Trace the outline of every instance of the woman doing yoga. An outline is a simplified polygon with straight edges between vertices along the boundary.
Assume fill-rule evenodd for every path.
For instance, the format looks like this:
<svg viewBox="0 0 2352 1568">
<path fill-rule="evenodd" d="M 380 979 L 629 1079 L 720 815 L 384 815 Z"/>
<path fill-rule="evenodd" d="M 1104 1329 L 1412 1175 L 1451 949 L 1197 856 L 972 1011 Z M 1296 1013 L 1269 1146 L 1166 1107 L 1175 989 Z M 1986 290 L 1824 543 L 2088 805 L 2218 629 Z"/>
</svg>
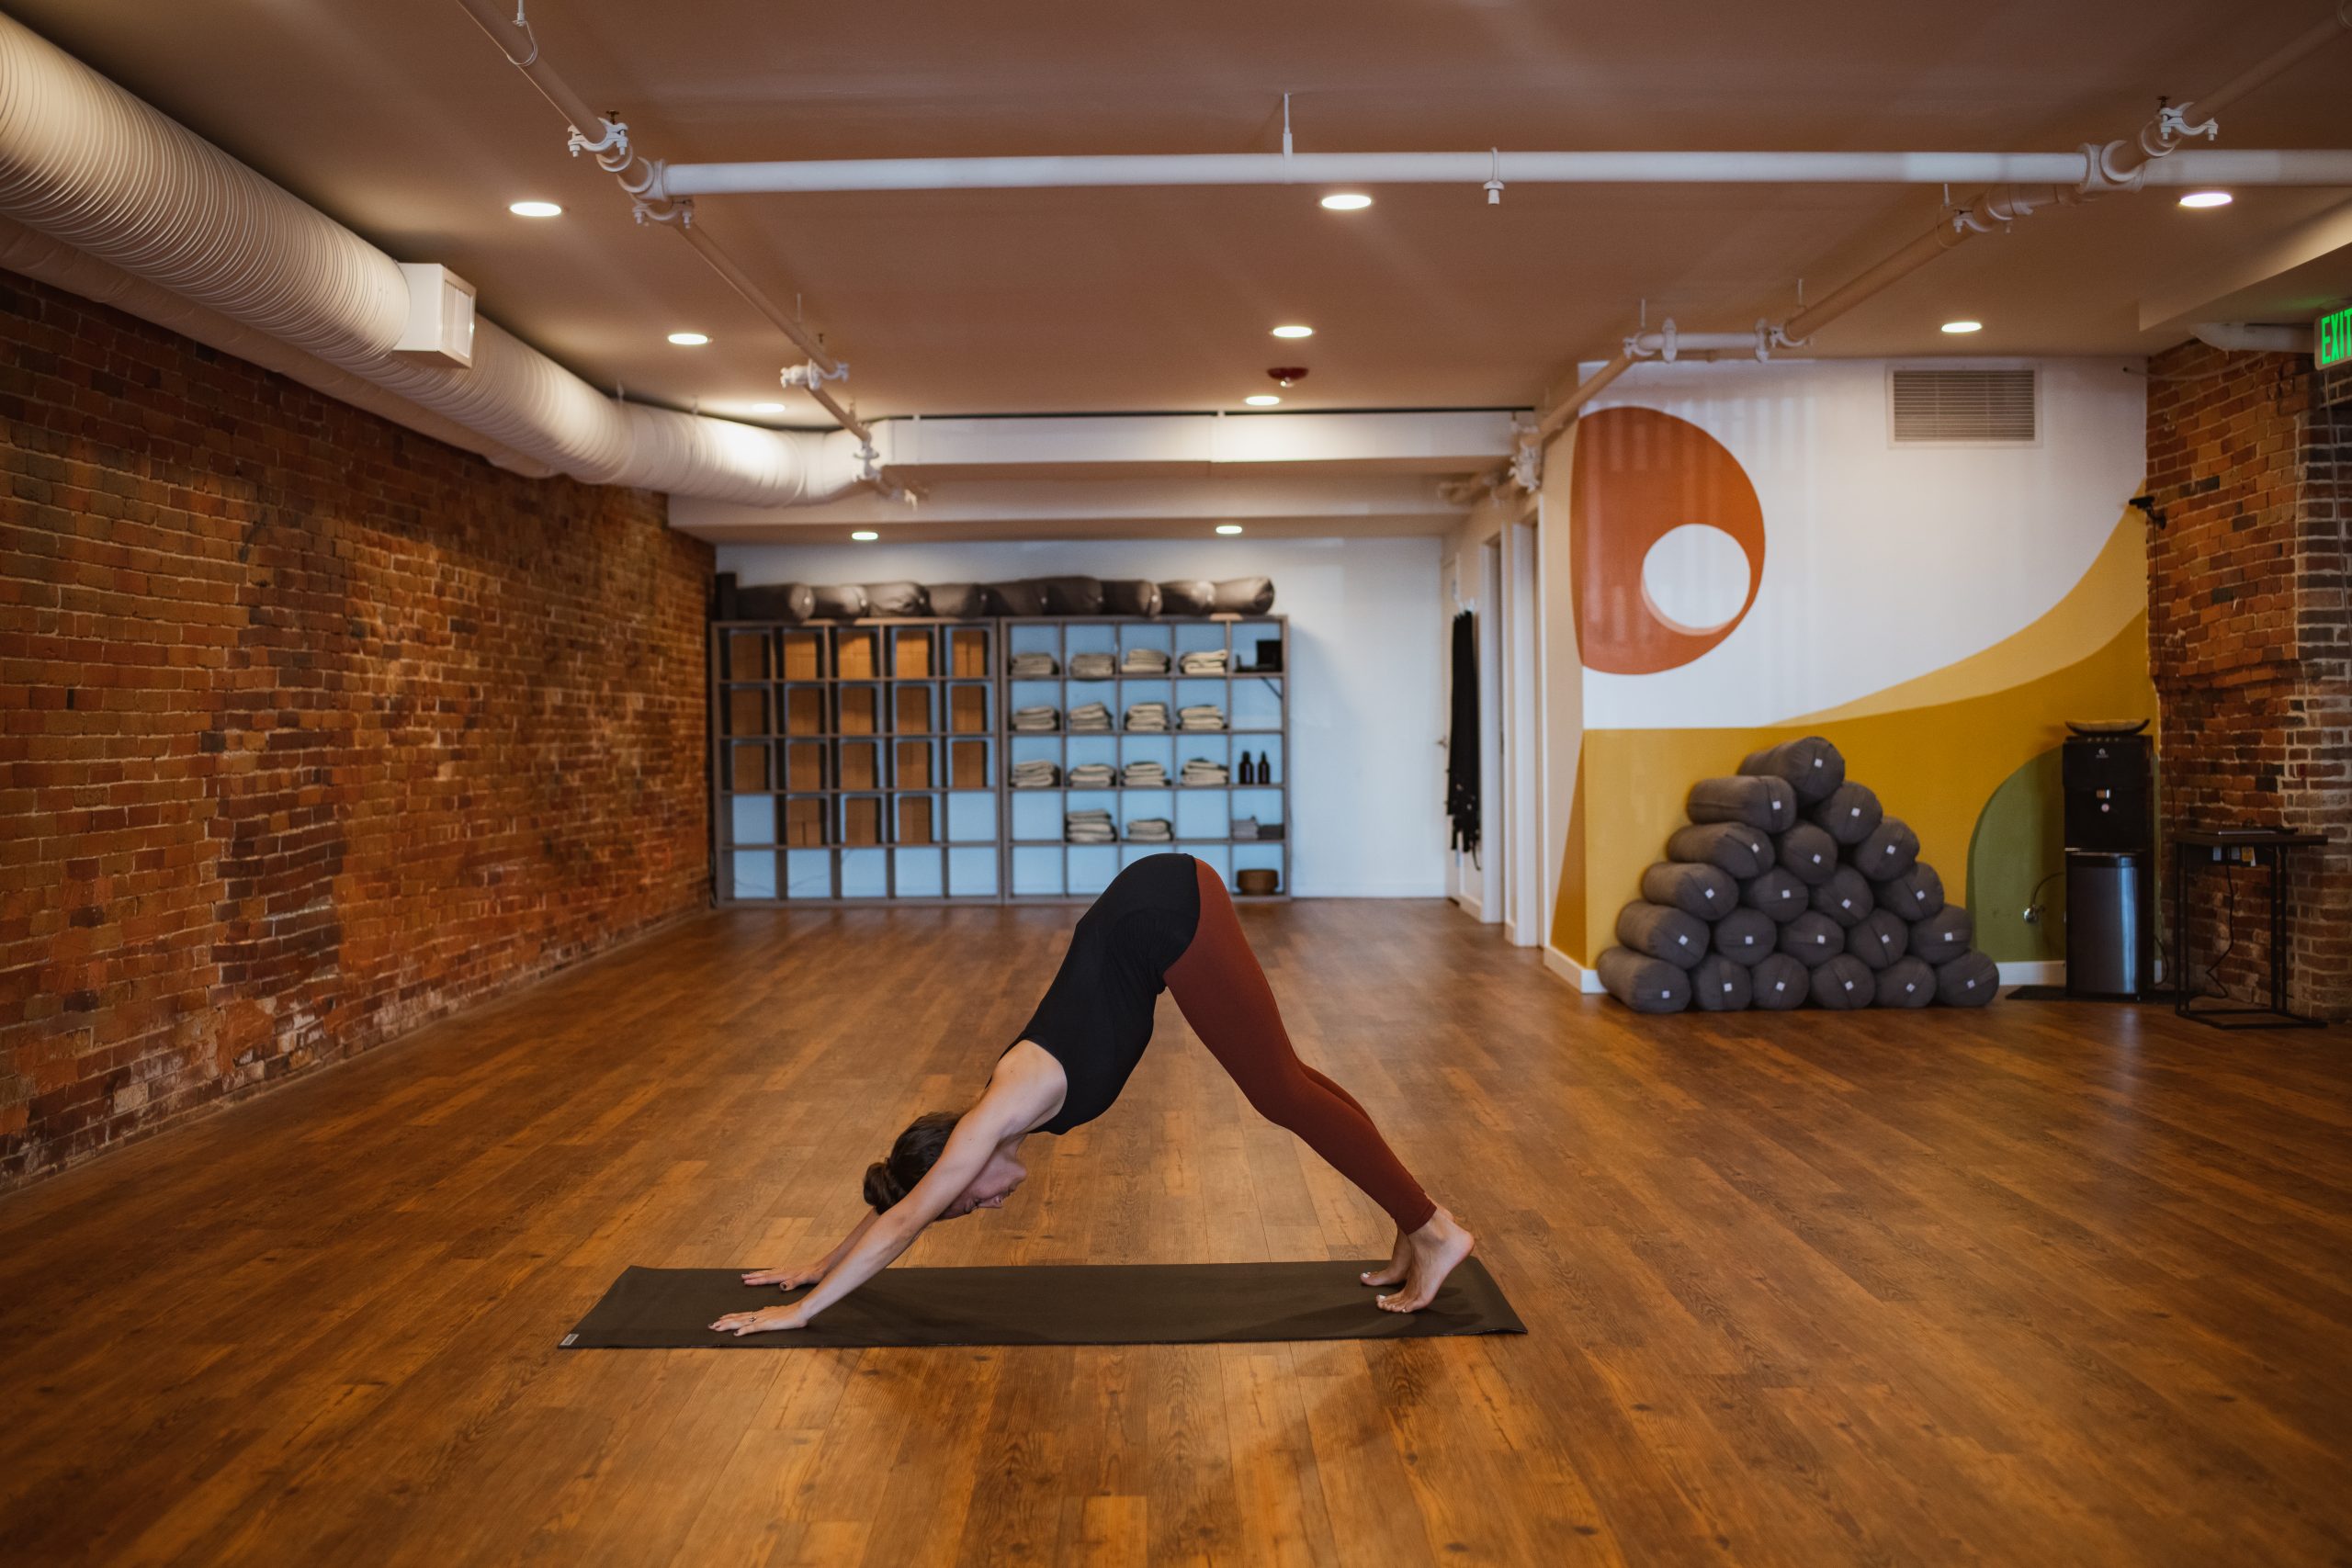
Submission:
<svg viewBox="0 0 2352 1568">
<path fill-rule="evenodd" d="M 1158 993 L 1170 990 L 1187 1021 L 1261 1114 L 1295 1133 L 1390 1214 L 1397 1232 L 1390 1263 L 1361 1276 L 1367 1286 L 1401 1288 L 1376 1299 L 1383 1309 L 1409 1313 L 1428 1306 L 1447 1276 L 1472 1250 L 1473 1237 L 1427 1195 L 1394 1155 L 1363 1108 L 1333 1081 L 1298 1060 L 1222 881 L 1207 864 L 1185 854 L 1155 854 L 1125 867 L 1080 919 L 1062 964 L 1035 1013 L 998 1062 L 981 1099 L 964 1113 L 933 1112 L 918 1118 L 866 1172 L 864 1193 L 871 1211 L 829 1256 L 811 1267 L 759 1270 L 744 1275 L 746 1284 L 817 1288 L 791 1304 L 725 1315 L 710 1326 L 738 1335 L 800 1327 L 897 1258 L 932 1221 L 999 1206 L 1027 1175 L 1015 1155 L 1030 1133 L 1064 1134 L 1103 1114 L 1116 1099 L 1148 1043 Z"/>
</svg>

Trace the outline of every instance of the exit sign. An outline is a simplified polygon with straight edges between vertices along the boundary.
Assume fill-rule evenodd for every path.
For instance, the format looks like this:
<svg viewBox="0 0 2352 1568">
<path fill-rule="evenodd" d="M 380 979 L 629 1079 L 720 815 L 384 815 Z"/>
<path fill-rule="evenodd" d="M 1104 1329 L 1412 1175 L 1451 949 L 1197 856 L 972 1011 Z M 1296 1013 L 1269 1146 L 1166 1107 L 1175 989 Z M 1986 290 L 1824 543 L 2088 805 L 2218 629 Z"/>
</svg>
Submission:
<svg viewBox="0 0 2352 1568">
<path fill-rule="evenodd" d="M 2316 345 L 2316 365 L 2323 367 L 2352 361 L 2352 309 L 2346 309 L 2322 318 L 2315 323 Z"/>
</svg>

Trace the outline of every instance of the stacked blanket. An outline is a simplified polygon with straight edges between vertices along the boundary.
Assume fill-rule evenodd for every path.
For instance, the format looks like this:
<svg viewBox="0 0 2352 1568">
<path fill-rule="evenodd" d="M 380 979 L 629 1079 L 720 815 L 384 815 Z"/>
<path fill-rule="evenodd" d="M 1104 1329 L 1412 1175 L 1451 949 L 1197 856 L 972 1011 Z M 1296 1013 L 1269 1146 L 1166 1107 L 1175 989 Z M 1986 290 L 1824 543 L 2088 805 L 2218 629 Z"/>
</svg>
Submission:
<svg viewBox="0 0 2352 1568">
<path fill-rule="evenodd" d="M 1120 664 L 1120 673 L 1132 677 L 1167 676 L 1170 668 L 1170 658 L 1166 650 L 1149 647 L 1136 647 L 1125 649 Z"/>
<path fill-rule="evenodd" d="M 1202 758 L 1192 758 L 1183 762 L 1180 774 L 1180 784 L 1186 786 L 1211 786 L 1227 784 L 1229 781 L 1229 771 L 1227 764 Z"/>
<path fill-rule="evenodd" d="M 1220 676 L 1228 672 L 1229 652 L 1224 649 L 1187 651 L 1178 660 L 1178 671 L 1187 676 Z"/>
<path fill-rule="evenodd" d="M 1111 764 L 1103 762 L 1079 764 L 1069 769 L 1069 779 L 1071 789 L 1106 789 L 1114 786 L 1117 781 L 1116 772 Z"/>
<path fill-rule="evenodd" d="M 1168 781 L 1165 765 L 1156 761 L 1144 760 L 1128 762 L 1122 771 L 1121 783 L 1127 788 L 1162 788 L 1167 786 Z"/>
<path fill-rule="evenodd" d="M 1069 675 L 1078 680 L 1110 680 L 1117 673 L 1117 663 L 1113 654 L 1106 652 L 1084 652 L 1072 655 L 1069 660 Z"/>
<path fill-rule="evenodd" d="M 1116 832 L 1110 814 L 1107 810 L 1083 809 L 1066 813 L 1066 840 L 1071 843 L 1111 843 L 1116 841 Z"/>
<path fill-rule="evenodd" d="M 1031 789 L 1052 788 L 1058 784 L 1060 777 L 1057 766 L 1049 760 L 1032 760 L 1015 763 L 1012 769 L 1011 786 L 1016 789 Z"/>
<path fill-rule="evenodd" d="M 1080 705 L 1070 711 L 1069 721 L 1069 731 L 1073 733 L 1110 733 L 1113 728 L 1110 713 L 1106 705 L 1099 701 Z"/>
<path fill-rule="evenodd" d="M 1059 716 L 1057 710 L 1051 706 L 1040 705 L 1017 708 L 1013 714 L 1012 729 L 1023 732 L 1052 732 L 1059 728 Z"/>
<path fill-rule="evenodd" d="M 1056 677 L 1059 672 L 1058 664 L 1052 654 L 1045 652 L 1023 652 L 1012 656 L 1009 671 L 1010 676 L 1014 679 L 1040 679 Z"/>
<path fill-rule="evenodd" d="M 1178 710 L 1179 726 L 1182 730 L 1193 732 L 1207 731 L 1220 731 L 1226 728 L 1226 719 L 1223 711 L 1215 705 L 1188 705 Z"/>
<path fill-rule="evenodd" d="M 1130 731 L 1165 733 L 1169 728 L 1168 705 L 1164 702 L 1148 701 L 1130 705 L 1125 711 L 1125 728 Z"/>
</svg>

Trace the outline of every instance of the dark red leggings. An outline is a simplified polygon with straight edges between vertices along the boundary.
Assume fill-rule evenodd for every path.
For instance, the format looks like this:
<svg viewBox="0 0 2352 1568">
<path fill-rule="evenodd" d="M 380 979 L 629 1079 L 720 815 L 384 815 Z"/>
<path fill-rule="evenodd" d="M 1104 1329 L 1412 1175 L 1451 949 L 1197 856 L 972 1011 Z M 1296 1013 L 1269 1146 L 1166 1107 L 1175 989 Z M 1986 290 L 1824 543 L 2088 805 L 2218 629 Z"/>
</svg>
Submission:
<svg viewBox="0 0 2352 1568">
<path fill-rule="evenodd" d="M 1200 916 L 1193 940 L 1164 978 L 1187 1022 L 1261 1115 L 1299 1136 L 1331 1166 L 1380 1204 L 1406 1234 L 1418 1230 L 1432 1217 L 1436 1206 L 1393 1153 L 1365 1110 L 1336 1082 L 1299 1060 L 1283 1027 L 1272 992 L 1239 926 L 1233 903 L 1217 874 L 1205 862 L 1196 862 Z"/>
</svg>

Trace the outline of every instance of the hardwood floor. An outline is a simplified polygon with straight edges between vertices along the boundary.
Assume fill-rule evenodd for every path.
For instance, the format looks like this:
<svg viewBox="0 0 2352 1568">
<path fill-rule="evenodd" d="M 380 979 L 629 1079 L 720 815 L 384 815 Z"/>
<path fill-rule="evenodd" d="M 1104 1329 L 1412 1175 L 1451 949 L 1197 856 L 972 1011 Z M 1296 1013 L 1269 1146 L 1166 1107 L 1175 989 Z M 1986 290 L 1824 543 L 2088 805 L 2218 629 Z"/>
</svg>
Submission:
<svg viewBox="0 0 2352 1568">
<path fill-rule="evenodd" d="M 914 1111 L 963 1104 L 1049 976 L 1073 909 L 730 913 L 700 920 L 0 1202 L 0 1560 L 9 1563 L 2344 1563 L 2352 1550 L 2352 1065 L 2345 1032 L 2221 1034 L 2154 1010 L 2007 1002 L 1988 1011 L 1640 1018 L 1569 990 L 1443 904 L 1311 901 L 1244 911 L 1303 1053 L 1362 1099 L 1427 1186 L 1463 1217 L 1532 1330 L 1526 1337 L 1161 1348 L 562 1353 L 556 1342 L 624 1265 L 752 1265 L 815 1256 L 858 1217 L 861 1170 Z M 1383 1216 L 1283 1133 L 1258 1122 L 1164 1001 L 1160 1035 L 1119 1107 L 1076 1135 L 1028 1144 L 1033 1178 L 1004 1211 L 936 1226 L 908 1257 L 930 1264 L 1381 1257 Z"/>
</svg>

